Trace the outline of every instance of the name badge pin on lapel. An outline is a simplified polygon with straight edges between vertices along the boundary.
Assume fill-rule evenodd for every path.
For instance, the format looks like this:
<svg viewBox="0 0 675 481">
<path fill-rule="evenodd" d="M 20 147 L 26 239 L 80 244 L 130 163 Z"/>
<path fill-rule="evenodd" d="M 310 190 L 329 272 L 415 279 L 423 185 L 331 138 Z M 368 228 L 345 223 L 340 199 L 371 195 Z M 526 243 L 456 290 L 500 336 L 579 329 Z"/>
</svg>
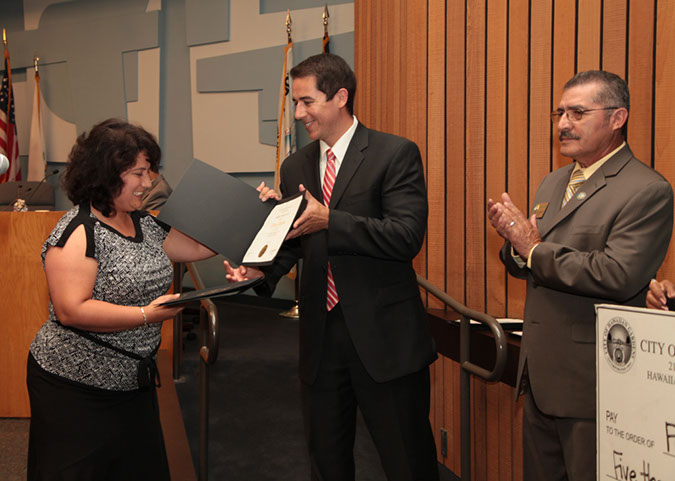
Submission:
<svg viewBox="0 0 675 481">
<path fill-rule="evenodd" d="M 540 203 L 535 205 L 532 211 L 532 213 L 536 215 L 536 218 L 542 218 L 549 204 L 548 202 L 544 203 Z"/>
<path fill-rule="evenodd" d="M 578 200 L 582 200 L 586 198 L 587 194 L 586 193 L 582 191 L 583 192 L 579 192 L 576 196 Z"/>
</svg>

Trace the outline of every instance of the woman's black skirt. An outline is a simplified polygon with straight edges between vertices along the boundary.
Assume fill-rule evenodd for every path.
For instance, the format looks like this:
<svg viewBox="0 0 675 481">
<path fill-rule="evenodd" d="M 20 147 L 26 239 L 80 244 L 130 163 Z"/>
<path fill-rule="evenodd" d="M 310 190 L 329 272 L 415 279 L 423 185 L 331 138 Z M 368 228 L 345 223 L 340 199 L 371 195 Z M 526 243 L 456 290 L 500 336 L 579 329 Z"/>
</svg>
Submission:
<svg viewBox="0 0 675 481">
<path fill-rule="evenodd" d="M 170 481 L 170 476 L 158 411 L 152 390 L 112 391 L 92 387 L 51 374 L 40 367 L 30 353 L 27 365 L 27 384 L 30 398 L 31 418 L 28 457 L 28 481 L 124 481 L 143 480 Z"/>
</svg>

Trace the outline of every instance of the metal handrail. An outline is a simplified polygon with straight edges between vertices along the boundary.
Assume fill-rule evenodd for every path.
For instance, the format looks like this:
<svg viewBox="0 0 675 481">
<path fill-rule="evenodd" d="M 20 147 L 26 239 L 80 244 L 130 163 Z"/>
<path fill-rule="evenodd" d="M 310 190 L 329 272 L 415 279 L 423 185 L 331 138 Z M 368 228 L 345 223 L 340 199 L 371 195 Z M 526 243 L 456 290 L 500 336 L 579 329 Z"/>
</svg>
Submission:
<svg viewBox="0 0 675 481">
<path fill-rule="evenodd" d="M 503 328 L 495 318 L 487 314 L 471 310 L 454 299 L 426 279 L 417 274 L 417 283 L 460 315 L 460 365 L 462 369 L 460 373 L 460 420 L 461 442 L 461 481 L 471 481 L 471 440 L 470 417 L 470 374 L 473 374 L 487 381 L 498 381 L 501 377 L 505 368 L 507 359 L 507 343 Z M 489 327 L 495 339 L 496 357 L 494 368 L 490 371 L 470 362 L 470 337 L 471 331 L 470 320 L 475 320 Z"/>
<path fill-rule="evenodd" d="M 218 320 L 218 311 L 213 301 L 209 298 L 200 300 L 201 306 L 206 313 L 208 320 L 208 324 L 199 326 L 201 331 L 205 337 L 201 340 L 203 344 L 200 349 L 200 355 L 202 359 L 206 364 L 210 365 L 215 363 L 218 357 L 220 338 L 220 332 Z M 205 286 L 194 263 L 186 263 L 188 271 L 195 287 L 198 291 L 205 288 Z"/>
<path fill-rule="evenodd" d="M 489 327 L 495 339 L 496 357 L 495 365 L 493 369 L 489 371 L 474 364 L 467 360 L 462 363 L 462 368 L 477 376 L 487 381 L 498 381 L 501 377 L 506 366 L 507 356 L 507 344 L 505 334 L 503 329 L 499 322 L 493 317 L 487 314 L 472 310 L 457 301 L 423 277 L 417 274 L 417 282 L 427 291 L 443 302 L 461 316 L 462 320 L 475 320 Z"/>
<path fill-rule="evenodd" d="M 198 480 L 203 481 L 208 481 L 208 452 L 209 430 L 209 374 L 210 366 L 216 362 L 218 356 L 220 339 L 220 333 L 218 311 L 215 305 L 211 299 L 201 299 L 200 304 L 200 344 L 200 356 L 202 361 L 200 365 L 200 396 L 199 419 L 199 461 Z M 198 290 L 204 289 L 205 287 L 195 263 L 187 263 L 186 265 L 194 286 Z"/>
</svg>

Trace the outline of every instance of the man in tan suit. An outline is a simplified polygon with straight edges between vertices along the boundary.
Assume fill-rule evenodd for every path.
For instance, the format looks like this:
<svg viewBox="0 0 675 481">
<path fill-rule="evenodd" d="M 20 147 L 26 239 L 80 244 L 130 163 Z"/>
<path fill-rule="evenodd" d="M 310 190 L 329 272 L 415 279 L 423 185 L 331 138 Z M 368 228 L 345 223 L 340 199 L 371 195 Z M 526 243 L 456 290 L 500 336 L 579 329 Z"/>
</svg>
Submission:
<svg viewBox="0 0 675 481">
<path fill-rule="evenodd" d="M 156 166 L 155 170 L 149 169 L 149 176 L 151 180 L 151 186 L 143 195 L 140 210 L 145 210 L 149 211 L 154 210 L 159 210 L 165 204 L 172 192 L 172 189 L 168 183 L 160 173 Z"/>
<path fill-rule="evenodd" d="M 529 220 L 514 206 L 505 192 L 499 202 L 488 200 L 488 215 L 493 226 L 506 241 L 499 255 L 512 276 L 528 280 L 518 377 L 519 394 L 525 393 L 523 425 L 524 477 L 525 481 L 596 480 L 595 370 L 595 304 L 603 303 L 644 306 L 649 283 L 665 257 L 673 226 L 673 195 L 671 186 L 661 175 L 635 158 L 625 141 L 625 128 L 629 113 L 629 93 L 625 82 L 616 75 L 601 71 L 586 71 L 576 75 L 565 85 L 559 107 L 550 115 L 557 126 L 561 153 L 575 162 L 547 175 L 540 184 Z"/>
</svg>

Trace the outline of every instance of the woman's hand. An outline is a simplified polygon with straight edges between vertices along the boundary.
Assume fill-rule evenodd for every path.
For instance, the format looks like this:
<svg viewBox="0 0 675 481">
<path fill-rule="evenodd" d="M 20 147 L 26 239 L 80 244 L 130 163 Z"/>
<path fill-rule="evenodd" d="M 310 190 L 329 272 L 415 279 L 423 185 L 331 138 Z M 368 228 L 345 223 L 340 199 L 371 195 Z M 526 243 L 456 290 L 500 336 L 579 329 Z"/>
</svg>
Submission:
<svg viewBox="0 0 675 481">
<path fill-rule="evenodd" d="M 162 303 L 175 299 L 181 295 L 179 294 L 167 294 L 157 298 L 148 305 L 143 307 L 147 320 L 148 324 L 165 321 L 174 317 L 183 310 L 185 306 L 184 304 L 176 306 L 161 306 Z"/>
<path fill-rule="evenodd" d="M 224 264 L 226 272 L 226 278 L 231 282 L 238 282 L 255 278 L 264 277 L 264 273 L 258 269 L 252 267 L 240 266 L 236 269 L 231 266 L 227 260 L 225 260 Z"/>
</svg>

